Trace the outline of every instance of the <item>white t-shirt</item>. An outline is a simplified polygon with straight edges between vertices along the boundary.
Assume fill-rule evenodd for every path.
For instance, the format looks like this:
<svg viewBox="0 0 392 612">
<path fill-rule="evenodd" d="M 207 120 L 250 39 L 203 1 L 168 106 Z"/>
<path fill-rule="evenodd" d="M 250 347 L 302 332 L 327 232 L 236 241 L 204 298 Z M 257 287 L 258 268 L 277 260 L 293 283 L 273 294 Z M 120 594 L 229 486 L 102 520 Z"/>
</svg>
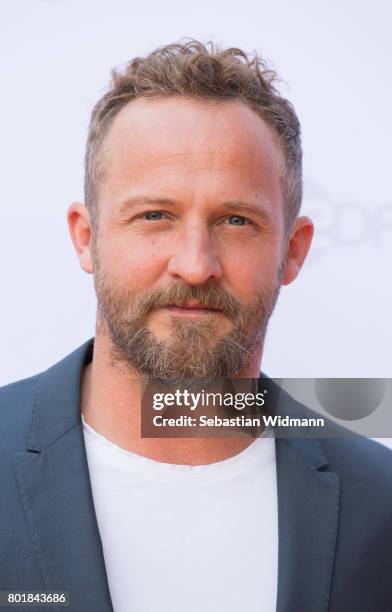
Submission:
<svg viewBox="0 0 392 612">
<path fill-rule="evenodd" d="M 278 531 L 275 444 L 273 436 L 262 436 L 234 457 L 212 464 L 197 466 L 174 465 L 155 461 L 124 450 L 97 433 L 84 422 L 83 427 L 94 502 L 103 549 L 110 591 L 115 612 L 255 612 L 273 612 L 276 608 L 278 549 Z"/>
</svg>

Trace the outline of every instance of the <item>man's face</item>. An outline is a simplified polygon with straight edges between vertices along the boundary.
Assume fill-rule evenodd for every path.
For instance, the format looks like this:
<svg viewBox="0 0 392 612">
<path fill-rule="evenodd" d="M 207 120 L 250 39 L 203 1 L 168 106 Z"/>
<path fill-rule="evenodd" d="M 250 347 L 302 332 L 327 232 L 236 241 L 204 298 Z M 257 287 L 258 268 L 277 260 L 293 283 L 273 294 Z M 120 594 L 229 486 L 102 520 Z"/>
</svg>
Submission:
<svg viewBox="0 0 392 612">
<path fill-rule="evenodd" d="M 284 250 L 284 218 L 281 188 L 282 157 L 276 136 L 266 123 L 244 104 L 232 101 L 213 103 L 178 97 L 157 99 L 139 99 L 127 105 L 116 117 L 103 145 L 104 176 L 99 187 L 99 218 L 97 234 L 93 241 L 93 263 L 98 303 L 98 327 L 110 336 L 116 355 L 133 366 L 142 374 L 172 382 L 197 378 L 202 380 L 242 374 L 253 357 L 260 354 L 267 324 L 280 288 Z"/>
</svg>

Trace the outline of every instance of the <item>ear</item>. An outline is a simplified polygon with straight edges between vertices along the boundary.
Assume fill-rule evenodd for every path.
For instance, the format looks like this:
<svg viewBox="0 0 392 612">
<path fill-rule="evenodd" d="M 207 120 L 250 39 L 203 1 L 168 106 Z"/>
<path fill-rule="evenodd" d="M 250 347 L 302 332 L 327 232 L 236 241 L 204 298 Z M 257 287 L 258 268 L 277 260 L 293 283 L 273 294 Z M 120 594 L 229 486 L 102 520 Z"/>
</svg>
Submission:
<svg viewBox="0 0 392 612">
<path fill-rule="evenodd" d="M 71 204 L 68 210 L 67 216 L 70 235 L 82 268 L 87 273 L 93 273 L 93 268 L 91 252 L 91 248 L 92 232 L 90 216 L 86 206 L 80 203 L 76 202 Z"/>
<path fill-rule="evenodd" d="M 294 281 L 301 269 L 310 248 L 314 232 L 314 226 L 312 221 L 307 217 L 299 217 L 295 221 L 291 230 L 287 246 L 285 261 L 285 265 L 283 275 L 282 284 L 287 285 Z"/>
</svg>

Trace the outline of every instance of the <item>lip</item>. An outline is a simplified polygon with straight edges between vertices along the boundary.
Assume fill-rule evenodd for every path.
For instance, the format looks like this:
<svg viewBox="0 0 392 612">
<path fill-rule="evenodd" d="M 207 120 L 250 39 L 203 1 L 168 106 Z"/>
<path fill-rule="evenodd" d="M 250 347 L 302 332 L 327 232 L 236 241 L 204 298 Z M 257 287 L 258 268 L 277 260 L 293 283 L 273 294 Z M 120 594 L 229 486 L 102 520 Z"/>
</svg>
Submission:
<svg viewBox="0 0 392 612">
<path fill-rule="evenodd" d="M 185 302 L 179 306 L 177 305 L 172 305 L 175 307 L 189 309 L 198 309 L 213 310 L 217 310 L 217 309 L 209 307 L 207 307 L 196 299 L 190 299 Z"/>
<path fill-rule="evenodd" d="M 202 316 L 214 314 L 220 314 L 223 312 L 220 310 L 206 307 L 196 302 L 190 301 L 180 306 L 172 305 L 165 306 L 164 309 L 172 314 L 183 316 Z"/>
</svg>

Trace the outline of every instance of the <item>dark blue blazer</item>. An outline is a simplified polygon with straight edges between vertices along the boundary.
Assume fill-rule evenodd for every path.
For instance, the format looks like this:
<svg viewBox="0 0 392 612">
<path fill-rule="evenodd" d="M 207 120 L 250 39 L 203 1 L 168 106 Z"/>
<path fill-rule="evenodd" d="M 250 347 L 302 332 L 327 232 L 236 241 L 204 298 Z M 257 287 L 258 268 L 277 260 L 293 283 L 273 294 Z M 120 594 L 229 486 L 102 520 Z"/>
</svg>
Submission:
<svg viewBox="0 0 392 612">
<path fill-rule="evenodd" d="M 95 515 L 81 424 L 80 392 L 83 367 L 92 357 L 93 342 L 89 341 L 46 372 L 0 389 L 0 591 L 69 591 L 71 600 L 69 612 L 112 612 L 112 607 L 100 538 Z M 360 437 L 319 439 L 312 437 L 276 439 L 279 528 L 278 612 L 392 612 L 392 453 L 381 445 Z M 306 415 L 306 408 L 283 392 L 279 409 L 282 414 Z M 36 611 L 52 609 L 47 607 L 34 607 Z"/>
</svg>

